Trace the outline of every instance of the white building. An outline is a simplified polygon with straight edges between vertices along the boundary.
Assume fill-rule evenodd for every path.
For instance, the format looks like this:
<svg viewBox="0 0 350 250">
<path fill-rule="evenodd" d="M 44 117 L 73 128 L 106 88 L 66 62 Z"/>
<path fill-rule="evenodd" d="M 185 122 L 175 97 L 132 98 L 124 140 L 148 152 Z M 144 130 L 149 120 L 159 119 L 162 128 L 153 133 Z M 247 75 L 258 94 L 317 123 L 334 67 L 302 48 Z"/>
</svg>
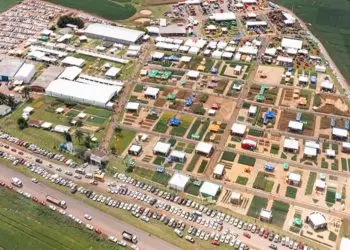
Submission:
<svg viewBox="0 0 350 250">
<path fill-rule="evenodd" d="M 63 125 L 57 125 L 53 128 L 53 132 L 54 131 L 58 133 L 68 133 L 70 129 L 70 127 Z"/>
<path fill-rule="evenodd" d="M 312 157 L 316 157 L 317 155 L 317 149 L 315 148 L 305 146 L 304 149 L 304 156 L 312 158 Z"/>
<path fill-rule="evenodd" d="M 142 37 L 145 33 L 142 31 L 131 29 L 115 26 L 103 24 L 95 23 L 93 23 L 88 26 L 85 30 L 85 35 L 89 37 L 94 38 L 106 40 L 118 43 L 129 44 L 133 44 L 138 42 Z"/>
<path fill-rule="evenodd" d="M 283 38 L 281 44 L 281 46 L 285 49 L 294 49 L 298 50 L 302 48 L 303 42 L 304 41 L 293 39 L 287 38 Z"/>
<path fill-rule="evenodd" d="M 46 95 L 55 97 L 60 99 L 69 100 L 75 102 L 93 105 L 102 107 L 106 107 L 110 100 L 121 91 L 122 87 L 118 86 L 113 86 L 101 84 L 88 84 L 77 82 L 61 79 L 57 79 L 50 83 L 50 84 L 46 89 Z"/>
<path fill-rule="evenodd" d="M 199 191 L 202 196 L 206 197 L 210 197 L 215 198 L 218 194 L 220 191 L 222 187 L 221 185 L 211 182 L 207 181 L 204 181 Z"/>
<path fill-rule="evenodd" d="M 316 212 L 313 212 L 307 216 L 306 221 L 314 230 L 317 230 L 327 228 L 327 223 L 326 219 L 324 215 L 320 213 L 315 211 Z"/>
<path fill-rule="evenodd" d="M 348 138 L 348 131 L 345 129 L 337 128 L 333 127 L 332 130 L 332 136 L 334 139 L 345 140 Z"/>
<path fill-rule="evenodd" d="M 151 87 L 147 87 L 145 91 L 144 92 L 145 97 L 147 98 L 156 99 L 158 97 L 160 89 L 159 91 L 159 88 Z"/>
<path fill-rule="evenodd" d="M 24 63 L 18 71 L 15 76 L 14 79 L 19 81 L 23 81 L 23 83 L 30 83 L 31 79 L 32 79 L 36 72 L 35 65 L 31 64 Z"/>
<path fill-rule="evenodd" d="M 171 147 L 171 144 L 159 141 L 158 141 L 154 147 L 153 149 L 153 153 L 155 154 L 166 155 L 164 156 L 168 155 Z"/>
<path fill-rule="evenodd" d="M 296 186 L 299 186 L 301 182 L 301 175 L 296 173 L 290 172 L 288 174 L 288 184 Z"/>
<path fill-rule="evenodd" d="M 181 151 L 174 150 L 173 149 L 169 155 L 169 157 L 170 157 L 172 161 L 183 163 L 186 161 L 186 153 Z"/>
<path fill-rule="evenodd" d="M 289 121 L 288 125 L 288 129 L 291 129 L 289 130 L 299 132 L 303 131 L 303 125 L 305 125 L 301 122 L 295 121 Z"/>
<path fill-rule="evenodd" d="M 6 105 L 0 105 L 0 116 L 4 116 L 8 114 L 12 111 L 12 108 Z"/>
<path fill-rule="evenodd" d="M 272 211 L 265 209 L 261 209 L 259 216 L 259 219 L 262 221 L 267 222 L 271 222 L 272 218 Z"/>
<path fill-rule="evenodd" d="M 58 78 L 72 81 L 74 80 L 81 74 L 82 70 L 81 68 L 74 66 L 70 66 L 72 67 L 66 67 L 63 72 L 62 72 Z"/>
<path fill-rule="evenodd" d="M 70 56 L 65 57 L 62 61 L 62 64 L 65 65 L 81 67 L 84 65 L 85 61 L 84 59 L 72 57 Z"/>
<path fill-rule="evenodd" d="M 209 157 L 213 151 L 213 145 L 212 143 L 200 142 L 196 145 L 195 151 L 196 153 L 205 155 L 205 156 Z"/>
<path fill-rule="evenodd" d="M 217 164 L 214 169 L 213 176 L 218 179 L 222 178 L 223 177 L 225 168 L 223 164 Z"/>
<path fill-rule="evenodd" d="M 191 70 L 187 72 L 187 77 L 191 79 L 198 79 L 200 75 L 200 72 L 199 71 Z"/>
<path fill-rule="evenodd" d="M 231 128 L 231 134 L 233 135 L 244 136 L 244 135 L 246 131 L 247 126 L 243 124 L 235 123 L 234 123 Z"/>
<path fill-rule="evenodd" d="M 187 175 L 182 174 L 178 173 L 175 173 L 171 178 L 168 183 L 168 187 L 179 191 L 184 192 L 185 189 L 190 179 L 191 178 Z"/>
<path fill-rule="evenodd" d="M 129 147 L 128 152 L 128 154 L 137 156 L 141 153 L 142 149 L 142 146 L 141 145 L 133 144 Z"/>
<path fill-rule="evenodd" d="M 236 17 L 234 13 L 232 12 L 226 12 L 222 13 L 212 13 L 214 14 L 210 16 L 209 19 L 219 22 L 224 21 L 231 21 L 236 20 Z"/>
<path fill-rule="evenodd" d="M 242 194 L 238 192 L 233 192 L 231 193 L 230 202 L 237 205 L 239 205 L 242 201 Z"/>
<path fill-rule="evenodd" d="M 320 179 L 317 179 L 315 182 L 315 187 L 317 191 L 324 191 L 326 187 L 326 182 Z"/>
<path fill-rule="evenodd" d="M 126 110 L 128 111 L 132 111 L 132 112 L 136 111 L 137 112 L 139 110 L 140 106 L 140 104 L 136 102 L 127 102 L 126 106 L 125 107 Z"/>
<path fill-rule="evenodd" d="M 112 67 L 110 68 L 106 71 L 105 76 L 109 78 L 117 78 L 115 77 L 119 76 L 121 69 L 116 67 Z"/>
</svg>

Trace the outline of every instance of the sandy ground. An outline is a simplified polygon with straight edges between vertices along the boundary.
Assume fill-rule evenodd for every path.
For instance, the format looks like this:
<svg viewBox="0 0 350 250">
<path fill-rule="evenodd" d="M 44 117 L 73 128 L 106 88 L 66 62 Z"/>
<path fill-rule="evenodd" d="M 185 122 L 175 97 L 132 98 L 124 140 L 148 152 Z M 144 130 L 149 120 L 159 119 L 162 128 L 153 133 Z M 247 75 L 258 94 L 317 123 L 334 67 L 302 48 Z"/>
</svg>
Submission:
<svg viewBox="0 0 350 250">
<path fill-rule="evenodd" d="M 138 24 L 145 24 L 150 22 L 152 20 L 148 18 L 139 18 L 133 21 Z"/>
<path fill-rule="evenodd" d="M 141 9 L 140 14 L 148 16 L 152 14 L 152 11 L 148 10 L 142 10 Z"/>
<path fill-rule="evenodd" d="M 270 84 L 279 85 L 282 79 L 282 75 L 284 72 L 284 71 L 283 67 L 269 66 L 260 65 L 258 68 L 256 75 L 254 77 L 254 81 L 259 83 L 261 84 L 266 83 Z M 264 78 L 259 77 L 263 74 L 267 76 L 268 77 Z"/>
<path fill-rule="evenodd" d="M 204 105 L 204 108 L 209 109 L 213 103 L 215 103 L 219 104 L 220 108 L 218 109 L 216 113 L 215 118 L 220 121 L 227 120 L 231 117 L 233 110 L 234 110 L 235 104 L 232 100 L 218 97 L 216 96 L 209 96 L 207 101 Z"/>
</svg>

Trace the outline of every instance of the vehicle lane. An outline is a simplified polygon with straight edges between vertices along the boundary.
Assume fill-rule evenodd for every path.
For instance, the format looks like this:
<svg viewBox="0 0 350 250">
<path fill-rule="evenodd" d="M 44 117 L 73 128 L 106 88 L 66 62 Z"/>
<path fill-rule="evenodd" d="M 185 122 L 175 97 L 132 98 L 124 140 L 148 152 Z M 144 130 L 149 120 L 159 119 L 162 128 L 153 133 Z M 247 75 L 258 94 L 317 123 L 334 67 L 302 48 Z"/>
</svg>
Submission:
<svg viewBox="0 0 350 250">
<path fill-rule="evenodd" d="M 151 236 L 147 233 L 131 225 L 119 220 L 114 217 L 99 210 L 89 206 L 82 202 L 60 192 L 41 183 L 35 184 L 26 176 L 0 164 L 1 169 L 0 174 L 0 178 L 10 184 L 12 176 L 20 178 L 23 183 L 22 191 L 27 192 L 41 200 L 45 200 L 45 196 L 48 194 L 58 199 L 65 200 L 67 203 L 67 207 L 66 211 L 68 215 L 70 213 L 80 219 L 85 223 L 91 224 L 95 227 L 100 228 L 102 232 L 108 235 L 112 235 L 121 240 L 121 233 L 125 230 L 138 236 L 138 245 L 140 249 L 155 250 L 162 249 L 177 250 L 181 249 L 169 243 L 154 236 Z M 85 212 L 94 218 L 88 222 L 84 217 Z"/>
</svg>

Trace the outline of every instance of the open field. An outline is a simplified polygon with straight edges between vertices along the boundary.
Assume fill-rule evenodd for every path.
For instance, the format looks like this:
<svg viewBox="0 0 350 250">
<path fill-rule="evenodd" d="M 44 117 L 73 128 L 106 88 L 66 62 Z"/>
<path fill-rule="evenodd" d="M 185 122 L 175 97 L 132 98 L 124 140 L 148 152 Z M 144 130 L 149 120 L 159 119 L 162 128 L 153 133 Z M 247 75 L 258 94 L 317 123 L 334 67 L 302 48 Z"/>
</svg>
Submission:
<svg viewBox="0 0 350 250">
<path fill-rule="evenodd" d="M 98 1 L 90 0 L 76 0 L 72 1 L 68 0 L 46 0 L 49 2 L 76 9 L 84 11 L 107 19 L 116 20 L 123 20 L 128 18 L 132 16 L 136 13 L 136 9 L 130 1 L 120 0 L 102 0 Z"/>
<path fill-rule="evenodd" d="M 299 0 L 275 0 L 272 2 L 275 2 L 293 10 L 295 14 L 307 23 L 312 23 L 309 27 L 313 34 L 320 39 L 339 69 L 346 79 L 350 79 L 350 73 L 348 70 L 350 67 L 350 51 L 348 46 L 350 43 L 350 6 L 348 0 L 337 0 L 332 2 L 324 0 L 307 1 Z M 328 14 L 332 12 L 332 15 Z"/>
<path fill-rule="evenodd" d="M 1 208 L 0 211 L 0 237 L 1 247 L 5 249 L 94 249 L 121 249 L 100 238 L 90 231 L 61 215 L 58 215 L 47 208 L 37 204 L 14 192 L 2 189 L 0 193 Z"/>
<path fill-rule="evenodd" d="M 0 3 L 0 12 L 2 12 L 6 10 L 19 1 L 15 0 L 2 0 Z"/>
</svg>

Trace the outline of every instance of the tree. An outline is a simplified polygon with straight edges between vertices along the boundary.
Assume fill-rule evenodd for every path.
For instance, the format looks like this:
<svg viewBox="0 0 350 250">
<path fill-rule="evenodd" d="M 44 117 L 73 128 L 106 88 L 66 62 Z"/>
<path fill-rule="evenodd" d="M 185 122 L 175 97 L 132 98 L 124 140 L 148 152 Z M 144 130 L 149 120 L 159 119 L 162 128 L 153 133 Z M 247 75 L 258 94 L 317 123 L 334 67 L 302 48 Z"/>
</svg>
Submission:
<svg viewBox="0 0 350 250">
<path fill-rule="evenodd" d="M 80 144 L 81 140 L 82 139 L 84 134 L 83 133 L 81 130 L 77 129 L 75 132 L 75 136 L 78 140 Z"/>
<path fill-rule="evenodd" d="M 57 22 L 57 26 L 60 28 L 63 28 L 67 26 L 67 24 L 71 24 L 75 25 L 80 29 L 82 29 L 84 27 L 84 23 L 82 19 L 78 17 L 73 17 L 68 15 L 64 15 L 59 18 Z"/>
<path fill-rule="evenodd" d="M 83 124 L 84 123 L 80 120 L 77 120 L 75 125 L 78 127 L 81 127 Z"/>
<path fill-rule="evenodd" d="M 92 142 L 90 137 L 88 134 L 85 138 L 85 143 L 84 143 L 87 148 L 91 148 L 91 142 Z"/>
<path fill-rule="evenodd" d="M 23 94 L 25 99 L 29 99 L 30 98 L 30 94 L 31 88 L 29 86 L 25 86 L 23 89 Z"/>
<path fill-rule="evenodd" d="M 27 127 L 28 127 L 28 123 L 27 123 L 26 119 L 23 118 L 23 117 L 19 117 L 21 118 L 18 118 L 17 123 L 20 129 L 22 130 Z"/>
<path fill-rule="evenodd" d="M 72 142 L 72 138 L 70 134 L 67 132 L 65 132 L 64 135 L 67 142 Z"/>
<path fill-rule="evenodd" d="M 113 146 L 111 146 L 111 153 L 115 155 L 116 153 L 116 148 L 113 144 Z"/>
</svg>

